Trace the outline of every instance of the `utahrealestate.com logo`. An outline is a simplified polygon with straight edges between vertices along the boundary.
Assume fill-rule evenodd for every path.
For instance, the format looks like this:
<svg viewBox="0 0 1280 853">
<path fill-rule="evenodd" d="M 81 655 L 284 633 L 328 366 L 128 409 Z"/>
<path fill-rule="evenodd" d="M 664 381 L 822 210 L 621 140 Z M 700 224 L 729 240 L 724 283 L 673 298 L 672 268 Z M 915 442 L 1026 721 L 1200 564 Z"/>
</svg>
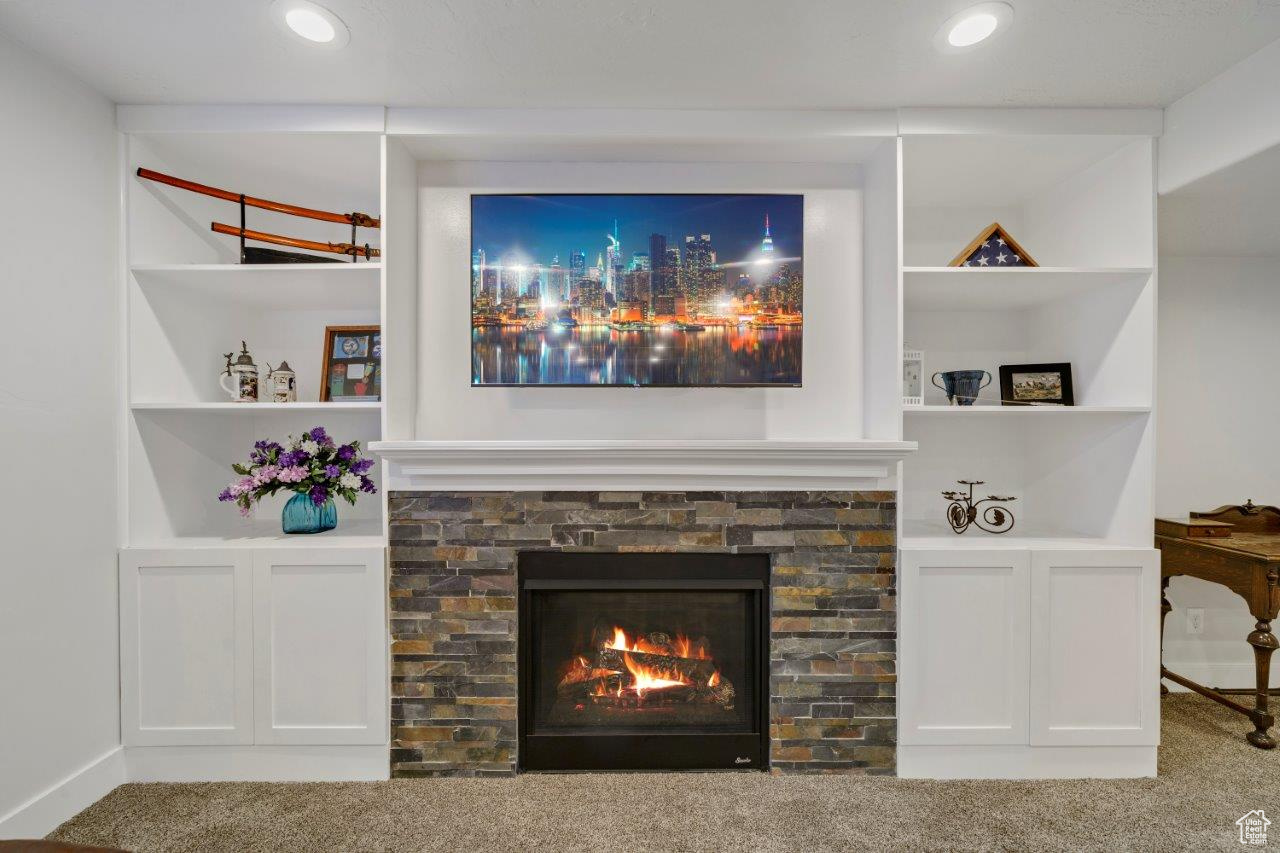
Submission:
<svg viewBox="0 0 1280 853">
<path fill-rule="evenodd" d="M 1265 846 L 1267 842 L 1267 828 L 1271 822 L 1266 816 L 1262 809 L 1256 809 L 1245 814 L 1235 822 L 1239 829 L 1239 842 L 1246 845 L 1259 846 Z"/>
</svg>

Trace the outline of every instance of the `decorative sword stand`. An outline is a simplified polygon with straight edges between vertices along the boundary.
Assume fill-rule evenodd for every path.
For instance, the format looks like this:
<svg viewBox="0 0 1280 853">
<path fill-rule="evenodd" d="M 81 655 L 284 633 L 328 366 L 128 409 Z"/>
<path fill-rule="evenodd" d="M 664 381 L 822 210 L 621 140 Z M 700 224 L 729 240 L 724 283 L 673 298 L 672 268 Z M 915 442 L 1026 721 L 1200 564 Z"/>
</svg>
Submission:
<svg viewBox="0 0 1280 853">
<path fill-rule="evenodd" d="M 984 485 L 983 481 L 961 481 L 956 483 L 969 487 L 967 494 L 957 491 L 942 491 L 942 496 L 950 502 L 946 511 L 947 520 L 955 533 L 962 534 L 971 526 L 975 526 L 981 530 L 995 534 L 1005 533 L 1013 528 L 1015 521 L 1014 517 L 1007 507 L 996 505 L 1016 500 L 1016 497 L 991 495 L 976 502 L 973 498 L 974 485 Z"/>
<path fill-rule="evenodd" d="M 314 209 L 250 196 L 201 184 L 139 167 L 136 174 L 141 178 L 238 204 L 240 216 L 240 227 L 217 222 L 210 223 L 212 232 L 238 237 L 240 245 L 240 263 L 298 263 L 337 262 L 323 256 L 246 246 L 246 240 L 250 240 L 322 252 L 349 256 L 353 264 L 360 258 L 367 260 L 380 256 L 380 250 L 367 244 L 357 245 L 357 227 L 380 229 L 380 219 L 360 212 L 340 213 Z M 351 226 L 351 243 L 316 241 L 273 234 L 248 229 L 246 222 L 246 207 L 252 207 L 289 215 Z"/>
</svg>

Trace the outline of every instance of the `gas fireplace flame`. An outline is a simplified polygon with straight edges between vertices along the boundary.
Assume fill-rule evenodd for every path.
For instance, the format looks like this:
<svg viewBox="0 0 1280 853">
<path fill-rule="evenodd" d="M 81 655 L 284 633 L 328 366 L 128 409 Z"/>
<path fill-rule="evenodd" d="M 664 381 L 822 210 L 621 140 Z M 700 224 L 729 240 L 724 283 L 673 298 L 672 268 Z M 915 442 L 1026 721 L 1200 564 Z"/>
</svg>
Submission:
<svg viewBox="0 0 1280 853">
<path fill-rule="evenodd" d="M 634 652 L 674 656 L 688 659 L 709 660 L 711 656 L 704 640 L 695 641 L 686 635 L 677 635 L 671 639 L 669 645 L 654 642 L 642 635 L 638 635 L 633 642 L 622 627 L 614 626 L 612 639 L 605 642 L 603 648 L 626 652 Z"/>
<path fill-rule="evenodd" d="M 656 631 L 630 634 L 621 626 L 615 625 L 594 635 L 586 652 L 574 655 L 562 664 L 557 692 L 561 697 L 572 697 L 576 711 L 584 711 L 590 707 L 609 709 L 686 706 L 690 708 L 712 706 L 732 710 L 736 693 L 734 686 L 721 672 L 710 652 L 710 643 L 707 639 Z"/>
<path fill-rule="evenodd" d="M 626 688 L 633 691 L 642 699 L 647 691 L 692 685 L 690 681 L 683 677 L 680 673 L 673 670 L 645 666 L 635 661 L 630 654 L 624 653 L 623 658 L 625 664 L 633 679 L 633 683 Z"/>
</svg>

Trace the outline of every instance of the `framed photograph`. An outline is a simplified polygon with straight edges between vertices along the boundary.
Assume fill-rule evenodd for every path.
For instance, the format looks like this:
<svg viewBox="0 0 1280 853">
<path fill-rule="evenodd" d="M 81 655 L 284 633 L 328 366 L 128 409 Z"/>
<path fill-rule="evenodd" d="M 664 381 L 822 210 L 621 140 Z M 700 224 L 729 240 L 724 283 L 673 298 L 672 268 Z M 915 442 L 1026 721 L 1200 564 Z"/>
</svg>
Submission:
<svg viewBox="0 0 1280 853">
<path fill-rule="evenodd" d="M 379 325 L 365 326 L 331 326 L 326 328 L 320 402 L 372 402 L 381 400 L 381 337 Z"/>
<path fill-rule="evenodd" d="M 1070 363 L 1047 363 L 1045 364 L 1003 365 L 999 368 L 1002 404 L 1017 406 L 1052 405 L 1074 406 L 1074 396 Z"/>
<path fill-rule="evenodd" d="M 471 198 L 471 383 L 477 386 L 794 387 L 801 385 L 804 313 L 803 194 L 734 194 L 474 194 Z"/>
</svg>

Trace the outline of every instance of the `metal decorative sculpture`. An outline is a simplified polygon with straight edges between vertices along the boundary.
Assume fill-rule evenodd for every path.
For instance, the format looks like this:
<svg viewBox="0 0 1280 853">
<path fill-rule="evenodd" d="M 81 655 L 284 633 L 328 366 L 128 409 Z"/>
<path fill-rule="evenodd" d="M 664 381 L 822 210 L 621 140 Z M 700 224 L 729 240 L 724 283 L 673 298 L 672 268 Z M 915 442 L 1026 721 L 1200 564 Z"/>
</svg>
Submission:
<svg viewBox="0 0 1280 853">
<path fill-rule="evenodd" d="M 941 492 L 942 496 L 950 502 L 946 511 L 947 520 L 955 533 L 962 534 L 971 526 L 975 526 L 984 531 L 995 534 L 1006 533 L 1014 527 L 1015 518 L 1008 508 L 995 504 L 1014 501 L 1015 497 L 994 495 L 975 501 L 973 497 L 974 485 L 984 485 L 983 481 L 961 481 L 957 484 L 968 486 L 968 494 L 955 490 Z"/>
</svg>

